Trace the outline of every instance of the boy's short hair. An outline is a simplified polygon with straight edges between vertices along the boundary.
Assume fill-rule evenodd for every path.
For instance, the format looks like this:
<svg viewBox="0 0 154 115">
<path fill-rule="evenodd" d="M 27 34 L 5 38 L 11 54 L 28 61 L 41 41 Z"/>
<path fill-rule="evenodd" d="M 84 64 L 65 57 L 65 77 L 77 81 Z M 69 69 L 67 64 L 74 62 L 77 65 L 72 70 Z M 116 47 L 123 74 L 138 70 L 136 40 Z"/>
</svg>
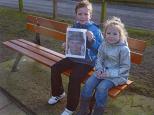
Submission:
<svg viewBox="0 0 154 115">
<path fill-rule="evenodd" d="M 78 3 L 77 4 L 75 8 L 75 12 L 77 15 L 77 10 L 80 8 L 87 7 L 91 15 L 92 13 L 92 9 L 93 11 L 92 4 L 87 0 L 82 0 Z"/>
</svg>

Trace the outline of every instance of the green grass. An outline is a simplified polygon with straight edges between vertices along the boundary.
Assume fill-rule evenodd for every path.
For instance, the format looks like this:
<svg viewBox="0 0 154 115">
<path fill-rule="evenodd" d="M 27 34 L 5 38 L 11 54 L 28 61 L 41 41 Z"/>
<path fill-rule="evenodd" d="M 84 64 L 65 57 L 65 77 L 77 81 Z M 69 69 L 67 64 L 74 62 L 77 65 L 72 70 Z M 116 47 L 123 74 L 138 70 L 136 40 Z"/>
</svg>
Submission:
<svg viewBox="0 0 154 115">
<path fill-rule="evenodd" d="M 146 41 L 148 46 L 154 45 L 154 31 L 141 29 L 127 28 L 129 36 L 135 38 L 142 40 L 145 40 Z"/>
<path fill-rule="evenodd" d="M 12 9 L 4 8 L 0 8 L 0 29 L 3 33 L 5 36 L 9 37 L 13 36 L 11 37 L 27 37 L 29 34 L 26 29 L 25 27 L 26 19 L 27 14 L 21 13 L 20 13 L 17 11 Z"/>
</svg>

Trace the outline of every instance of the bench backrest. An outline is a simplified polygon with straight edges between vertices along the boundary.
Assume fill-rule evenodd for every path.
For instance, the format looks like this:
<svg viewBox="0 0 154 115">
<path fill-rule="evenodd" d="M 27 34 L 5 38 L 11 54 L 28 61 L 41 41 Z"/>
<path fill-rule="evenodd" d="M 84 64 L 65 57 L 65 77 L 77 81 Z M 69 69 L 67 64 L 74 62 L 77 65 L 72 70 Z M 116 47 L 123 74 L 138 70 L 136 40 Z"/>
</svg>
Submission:
<svg viewBox="0 0 154 115">
<path fill-rule="evenodd" d="M 40 39 L 39 34 L 41 34 L 46 35 L 58 40 L 65 41 L 66 35 L 66 30 L 68 26 L 68 24 L 63 22 L 60 22 L 53 20 L 40 17 L 33 16 L 29 15 L 31 16 L 28 16 L 27 29 L 31 31 L 36 33 L 36 39 Z M 140 64 L 142 62 L 143 52 L 146 46 L 146 45 L 145 41 L 132 38 L 128 38 L 128 44 L 131 51 L 131 62 L 135 64 Z"/>
<path fill-rule="evenodd" d="M 66 30 L 68 26 L 68 24 L 66 23 L 60 22 L 53 20 L 40 17 L 32 16 L 31 15 L 27 17 L 27 21 L 28 20 L 26 27 L 27 25 L 27 29 L 38 34 L 41 34 L 49 36 L 53 38 L 55 38 L 59 40 L 65 41 L 66 35 Z"/>
<path fill-rule="evenodd" d="M 128 44 L 131 51 L 131 62 L 135 64 L 141 64 L 143 56 L 143 53 L 146 47 L 146 42 L 145 41 L 132 38 L 128 38 Z"/>
</svg>

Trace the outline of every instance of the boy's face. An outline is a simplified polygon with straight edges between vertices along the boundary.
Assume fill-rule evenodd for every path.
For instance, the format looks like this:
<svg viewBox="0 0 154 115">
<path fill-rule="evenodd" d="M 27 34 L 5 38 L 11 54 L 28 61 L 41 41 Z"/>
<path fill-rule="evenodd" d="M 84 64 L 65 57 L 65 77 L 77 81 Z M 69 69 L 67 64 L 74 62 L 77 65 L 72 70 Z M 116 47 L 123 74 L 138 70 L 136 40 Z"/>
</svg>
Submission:
<svg viewBox="0 0 154 115">
<path fill-rule="evenodd" d="M 105 34 L 107 35 L 105 35 L 106 37 L 107 42 L 111 44 L 116 43 L 120 40 L 120 34 L 118 28 L 114 26 L 109 26 L 107 29 Z"/>
<path fill-rule="evenodd" d="M 80 24 L 85 24 L 91 19 L 91 15 L 90 12 L 87 7 L 81 7 L 83 8 L 79 8 L 77 11 L 76 15 L 77 21 L 79 21 Z"/>
</svg>

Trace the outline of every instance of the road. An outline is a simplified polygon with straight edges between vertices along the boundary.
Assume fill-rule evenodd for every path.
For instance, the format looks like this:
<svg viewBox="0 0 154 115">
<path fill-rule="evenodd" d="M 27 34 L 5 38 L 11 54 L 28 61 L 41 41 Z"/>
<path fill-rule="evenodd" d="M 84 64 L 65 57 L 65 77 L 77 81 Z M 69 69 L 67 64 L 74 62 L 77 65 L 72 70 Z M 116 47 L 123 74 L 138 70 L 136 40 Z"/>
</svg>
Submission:
<svg viewBox="0 0 154 115">
<path fill-rule="evenodd" d="M 140 28 L 152 30 L 154 30 L 154 9 L 150 8 L 137 7 L 133 6 L 119 5 L 114 5 L 108 4 L 107 7 L 107 17 L 115 16 L 120 17 L 122 21 L 127 25 L 125 26 Z M 27 12 L 31 12 L 42 13 L 47 15 L 51 15 L 52 13 L 52 0 L 24 0 L 24 11 Z M 63 18 L 63 17 L 71 19 L 74 19 L 74 8 L 76 3 L 75 1 L 67 0 L 58 0 L 58 17 Z M 93 14 L 93 20 L 97 23 L 99 24 L 100 20 L 101 9 L 101 5 L 99 4 L 93 4 L 93 9 L 94 7 Z M 18 8 L 18 0 L 0 0 L 0 6 L 4 6 L 14 8 Z"/>
</svg>

